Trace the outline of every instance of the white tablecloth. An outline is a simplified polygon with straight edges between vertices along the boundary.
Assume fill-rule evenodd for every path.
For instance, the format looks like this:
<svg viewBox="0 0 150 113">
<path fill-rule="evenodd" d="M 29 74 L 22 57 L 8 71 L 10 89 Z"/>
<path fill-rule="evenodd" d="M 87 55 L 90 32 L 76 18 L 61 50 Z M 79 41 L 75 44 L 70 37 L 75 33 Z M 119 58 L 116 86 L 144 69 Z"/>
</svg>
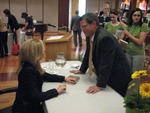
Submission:
<svg viewBox="0 0 150 113">
<path fill-rule="evenodd" d="M 96 84 L 96 76 L 93 74 L 92 76 L 88 76 L 88 74 L 83 74 L 85 75 L 78 74 L 80 75 L 75 75 L 80 77 L 80 80 L 74 85 L 69 85 L 68 83 L 67 87 L 66 92 L 63 93 L 58 96 L 58 97 L 45 101 L 45 105 L 44 108 L 47 113 L 125 113 L 125 110 L 123 106 L 123 98 L 116 92 L 111 88 L 108 85 L 106 89 L 95 94 L 87 94 L 86 91 L 89 87 Z M 68 71 L 75 69 L 74 67 L 75 65 L 79 65 L 82 63 L 78 61 L 67 61 L 67 63 L 65 67 L 61 69 L 57 69 L 55 70 L 57 74 L 60 74 L 65 76 L 74 75 Z M 43 91 L 46 91 L 53 88 L 57 88 L 61 83 L 44 83 L 43 86 Z M 49 64 L 47 63 L 42 63 L 42 66 L 47 67 L 45 66 Z"/>
</svg>

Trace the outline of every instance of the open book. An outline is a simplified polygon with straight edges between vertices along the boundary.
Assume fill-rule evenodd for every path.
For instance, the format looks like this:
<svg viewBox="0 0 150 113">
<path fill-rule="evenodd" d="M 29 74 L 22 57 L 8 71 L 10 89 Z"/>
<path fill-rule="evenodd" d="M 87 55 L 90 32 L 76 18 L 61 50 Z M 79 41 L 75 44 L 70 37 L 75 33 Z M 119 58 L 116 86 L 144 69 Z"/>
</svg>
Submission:
<svg viewBox="0 0 150 113">
<path fill-rule="evenodd" d="M 121 39 L 120 42 L 120 44 L 123 50 L 126 51 L 128 48 L 128 42 L 124 40 Z"/>
</svg>

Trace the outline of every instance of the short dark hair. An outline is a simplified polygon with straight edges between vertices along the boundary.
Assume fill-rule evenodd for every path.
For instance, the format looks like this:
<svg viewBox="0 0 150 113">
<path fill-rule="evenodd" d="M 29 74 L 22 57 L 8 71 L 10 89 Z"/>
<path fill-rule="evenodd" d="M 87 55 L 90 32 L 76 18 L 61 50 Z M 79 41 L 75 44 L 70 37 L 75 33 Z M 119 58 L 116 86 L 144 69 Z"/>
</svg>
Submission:
<svg viewBox="0 0 150 113">
<path fill-rule="evenodd" d="M 3 12 L 4 14 L 9 15 L 11 14 L 10 10 L 6 9 L 4 9 Z"/>
<path fill-rule="evenodd" d="M 25 18 L 29 15 L 25 12 L 22 12 L 21 17 L 23 18 Z"/>
<path fill-rule="evenodd" d="M 82 17 L 81 16 L 79 20 L 81 21 L 85 19 L 88 24 L 90 24 L 94 21 L 95 21 L 97 26 L 99 26 L 99 21 L 97 16 L 93 13 L 88 13 L 84 14 Z"/>
<path fill-rule="evenodd" d="M 77 14 L 79 14 L 79 11 L 77 10 L 74 12 Z"/>
</svg>

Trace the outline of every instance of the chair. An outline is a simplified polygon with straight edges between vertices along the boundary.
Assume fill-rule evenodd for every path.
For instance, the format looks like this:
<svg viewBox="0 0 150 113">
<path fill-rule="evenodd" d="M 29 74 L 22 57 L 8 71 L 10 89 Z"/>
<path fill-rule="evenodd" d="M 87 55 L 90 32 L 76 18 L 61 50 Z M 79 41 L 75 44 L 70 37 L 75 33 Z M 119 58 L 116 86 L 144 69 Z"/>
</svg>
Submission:
<svg viewBox="0 0 150 113">
<path fill-rule="evenodd" d="M 0 91 L 0 95 L 9 93 L 16 92 L 17 91 L 17 87 L 10 87 L 12 88 L 1 89 Z M 12 110 L 12 106 L 10 106 L 6 108 L 0 110 L 0 113 L 12 113 L 11 110 Z"/>
</svg>

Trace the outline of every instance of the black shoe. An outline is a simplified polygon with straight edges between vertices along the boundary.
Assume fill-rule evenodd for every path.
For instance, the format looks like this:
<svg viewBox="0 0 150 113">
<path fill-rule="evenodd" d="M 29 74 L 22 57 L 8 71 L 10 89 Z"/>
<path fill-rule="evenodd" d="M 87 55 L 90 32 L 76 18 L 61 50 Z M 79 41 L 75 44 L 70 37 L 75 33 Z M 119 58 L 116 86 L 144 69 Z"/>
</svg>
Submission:
<svg viewBox="0 0 150 113">
<path fill-rule="evenodd" d="M 4 58 L 4 55 L 1 55 L 0 58 Z"/>
<path fill-rule="evenodd" d="M 5 57 L 8 57 L 8 54 L 5 54 Z"/>
</svg>

